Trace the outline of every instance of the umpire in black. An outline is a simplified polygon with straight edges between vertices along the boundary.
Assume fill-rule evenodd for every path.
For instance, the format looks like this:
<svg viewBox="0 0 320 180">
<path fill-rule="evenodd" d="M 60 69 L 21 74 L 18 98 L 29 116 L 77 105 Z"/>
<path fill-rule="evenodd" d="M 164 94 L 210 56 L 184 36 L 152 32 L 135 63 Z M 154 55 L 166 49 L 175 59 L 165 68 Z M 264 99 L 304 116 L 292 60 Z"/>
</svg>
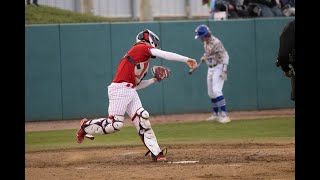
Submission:
<svg viewBox="0 0 320 180">
<path fill-rule="evenodd" d="M 291 21 L 284 27 L 284 28 L 280 35 L 280 43 L 276 65 L 278 67 L 280 66 L 282 70 L 287 77 L 291 78 L 291 96 L 290 100 L 295 101 L 295 19 Z"/>
</svg>

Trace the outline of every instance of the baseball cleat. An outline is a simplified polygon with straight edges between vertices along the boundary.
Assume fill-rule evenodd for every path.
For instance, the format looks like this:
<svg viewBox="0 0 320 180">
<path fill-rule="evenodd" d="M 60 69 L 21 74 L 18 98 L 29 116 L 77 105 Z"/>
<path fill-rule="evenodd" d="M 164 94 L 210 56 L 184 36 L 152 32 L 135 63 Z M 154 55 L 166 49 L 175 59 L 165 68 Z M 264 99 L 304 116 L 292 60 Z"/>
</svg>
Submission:
<svg viewBox="0 0 320 180">
<path fill-rule="evenodd" d="M 150 152 L 152 161 L 156 162 L 160 161 L 163 162 L 167 161 L 166 157 L 167 153 L 167 148 L 163 148 L 160 153 L 156 156 L 151 153 Z"/>
<path fill-rule="evenodd" d="M 210 117 L 205 120 L 207 121 L 219 121 L 219 116 L 217 115 L 214 115 L 210 116 Z"/>
<path fill-rule="evenodd" d="M 223 123 L 227 123 L 231 122 L 230 118 L 227 116 L 223 117 L 221 117 L 218 121 L 218 122 Z"/>
<path fill-rule="evenodd" d="M 164 162 L 167 161 L 166 157 L 160 153 L 161 154 L 158 154 L 157 158 L 156 156 L 156 161 L 160 161 Z"/>
<path fill-rule="evenodd" d="M 76 135 L 76 139 L 78 143 L 82 143 L 86 134 L 86 133 L 83 128 L 83 126 L 88 120 L 85 118 L 83 118 L 80 123 L 80 127 Z"/>
</svg>

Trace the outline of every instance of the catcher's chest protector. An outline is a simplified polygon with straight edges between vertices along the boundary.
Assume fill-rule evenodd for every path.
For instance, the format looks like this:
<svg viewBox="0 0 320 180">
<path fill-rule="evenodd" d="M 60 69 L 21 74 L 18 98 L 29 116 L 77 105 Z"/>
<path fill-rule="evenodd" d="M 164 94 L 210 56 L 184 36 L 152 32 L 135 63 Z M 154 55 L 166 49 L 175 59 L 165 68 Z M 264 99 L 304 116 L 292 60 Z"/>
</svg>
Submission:
<svg viewBox="0 0 320 180">
<path fill-rule="evenodd" d="M 148 70 L 149 65 L 149 61 L 144 61 L 146 62 L 141 62 L 136 64 L 134 70 L 136 82 L 137 86 L 138 85 L 146 75 Z"/>
</svg>

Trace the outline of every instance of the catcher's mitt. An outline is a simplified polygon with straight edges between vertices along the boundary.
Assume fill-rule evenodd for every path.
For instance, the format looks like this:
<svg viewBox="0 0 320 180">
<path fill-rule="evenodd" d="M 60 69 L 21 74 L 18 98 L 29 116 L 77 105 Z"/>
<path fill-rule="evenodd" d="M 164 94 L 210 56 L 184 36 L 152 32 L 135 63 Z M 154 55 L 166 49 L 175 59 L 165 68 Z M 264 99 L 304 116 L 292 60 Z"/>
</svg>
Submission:
<svg viewBox="0 0 320 180">
<path fill-rule="evenodd" d="M 155 78 L 159 81 L 164 80 L 162 79 L 168 78 L 171 74 L 171 70 L 168 68 L 164 66 L 154 66 L 151 68 L 151 72 L 154 78 Z"/>
</svg>

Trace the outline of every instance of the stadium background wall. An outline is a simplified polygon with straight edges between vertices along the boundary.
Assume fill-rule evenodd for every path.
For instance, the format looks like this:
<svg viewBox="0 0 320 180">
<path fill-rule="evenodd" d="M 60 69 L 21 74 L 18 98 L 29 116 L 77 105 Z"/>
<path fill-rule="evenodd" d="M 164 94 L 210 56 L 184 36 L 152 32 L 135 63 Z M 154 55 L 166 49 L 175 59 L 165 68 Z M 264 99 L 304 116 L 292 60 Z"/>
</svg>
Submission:
<svg viewBox="0 0 320 180">
<path fill-rule="evenodd" d="M 252 19 L 213 21 L 209 20 L 187 21 L 164 21 L 124 23 L 107 23 L 32 25 L 26 25 L 25 36 L 25 121 L 77 119 L 84 117 L 99 117 L 106 116 L 108 107 L 107 87 L 113 79 L 118 62 L 135 41 L 136 34 L 146 28 L 150 29 L 160 37 L 161 43 L 161 49 L 182 54 L 199 60 L 203 52 L 203 46 L 200 41 L 194 40 L 194 29 L 200 24 L 207 24 L 215 35 L 221 39 L 229 53 L 230 57 L 229 75 L 224 87 L 224 91 L 229 111 L 254 110 L 289 108 L 294 107 L 294 103 L 289 99 L 290 93 L 290 82 L 285 76 L 281 76 L 281 70 L 275 66 L 280 33 L 285 24 L 293 18 L 256 18 Z M 153 115 L 210 112 L 211 110 L 206 85 L 206 75 L 207 67 L 203 64 L 192 76 L 188 75 L 188 68 L 185 64 L 172 62 L 158 58 L 151 60 L 151 65 L 164 65 L 170 68 L 173 73 L 169 79 L 138 91 L 144 107 Z M 152 77 L 149 71 L 146 78 Z"/>
</svg>

